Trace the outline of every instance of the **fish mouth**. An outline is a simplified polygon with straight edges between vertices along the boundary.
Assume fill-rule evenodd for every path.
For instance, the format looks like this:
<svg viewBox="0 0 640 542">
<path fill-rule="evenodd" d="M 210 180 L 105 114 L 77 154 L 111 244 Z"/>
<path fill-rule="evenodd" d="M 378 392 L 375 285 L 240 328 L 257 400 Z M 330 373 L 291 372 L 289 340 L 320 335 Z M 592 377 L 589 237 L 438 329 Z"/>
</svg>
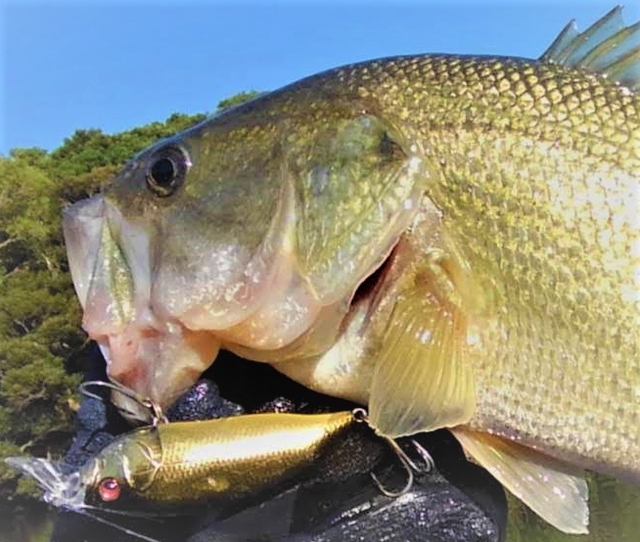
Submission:
<svg viewBox="0 0 640 542">
<path fill-rule="evenodd" d="M 72 279 L 83 310 L 83 329 L 97 342 L 107 363 L 107 375 L 112 381 L 136 392 L 165 410 L 200 377 L 224 347 L 248 359 L 267 361 L 304 350 L 325 348 L 337 331 L 341 320 L 348 309 L 348 303 L 341 301 L 324 307 L 311 288 L 295 269 L 291 247 L 287 240 L 294 224 L 290 194 L 284 198 L 265 239 L 253 253 L 249 251 L 232 266 L 237 272 L 217 289 L 206 286 L 220 280 L 229 264 L 221 257 L 229 254 L 229 247 L 214 246 L 209 260 L 197 259 L 197 268 L 186 267 L 182 273 L 176 258 L 164 260 L 159 240 L 166 240 L 153 222 L 124 216 L 105 196 L 99 195 L 70 206 L 64 211 L 63 228 Z M 113 394 L 113 401 L 129 419 L 148 422 L 148 413 L 135 402 L 120 394 Z M 324 339 L 313 344 L 304 336 L 311 329 Z M 213 299 L 198 298 L 201 292 L 209 292 Z M 315 323 L 331 321 L 330 326 Z"/>
<path fill-rule="evenodd" d="M 59 464 L 45 459 L 33 457 L 6 457 L 5 462 L 10 466 L 36 481 L 36 482 L 44 491 L 42 498 L 45 502 L 56 507 L 66 507 L 77 509 L 83 506 L 86 488 L 82 482 L 82 478 L 79 472 L 64 473 Z"/>
<path fill-rule="evenodd" d="M 63 228 L 71 274 L 78 298 L 83 309 L 83 328 L 99 345 L 107 364 L 107 374 L 111 380 L 134 390 L 163 408 L 168 407 L 184 390 L 188 389 L 216 357 L 220 346 L 220 341 L 207 331 L 189 329 L 176 319 L 159 317 L 153 309 L 151 299 L 151 262 L 149 230 L 128 221 L 100 194 L 64 209 Z M 148 413 L 138 404 L 119 394 L 114 394 L 113 399 L 131 421 L 147 421 Z"/>
<path fill-rule="evenodd" d="M 163 254 L 162 242 L 171 242 L 171 234 L 151 219 L 125 216 L 106 196 L 95 196 L 64 209 L 63 228 L 72 279 L 83 310 L 83 328 L 99 346 L 106 361 L 108 379 L 135 392 L 166 411 L 175 400 L 191 387 L 216 358 L 220 349 L 228 350 L 245 359 L 273 363 L 319 356 L 328 350 L 335 341 L 371 281 L 349 286 L 346 282 L 322 300 L 296 266 L 294 234 L 296 223 L 294 195 L 288 187 L 283 193 L 278 210 L 261 244 L 251 250 L 231 249 L 213 243 L 210 250 L 194 256 L 193 261 L 183 265 L 179 257 Z M 131 421 L 148 422 L 150 413 L 134 400 L 117 393 L 112 395 L 113 402 Z M 384 262 L 392 249 L 392 244 L 368 274 L 373 274 Z M 230 266 L 226 284 L 222 279 Z"/>
</svg>

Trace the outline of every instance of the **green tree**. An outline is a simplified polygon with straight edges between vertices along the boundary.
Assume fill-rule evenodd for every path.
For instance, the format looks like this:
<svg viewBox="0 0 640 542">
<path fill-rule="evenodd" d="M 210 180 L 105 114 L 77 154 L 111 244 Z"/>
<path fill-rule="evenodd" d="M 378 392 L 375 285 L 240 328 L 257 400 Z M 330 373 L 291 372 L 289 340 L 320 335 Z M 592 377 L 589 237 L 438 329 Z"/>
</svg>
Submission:
<svg viewBox="0 0 640 542">
<path fill-rule="evenodd" d="M 252 99 L 264 93 L 259 91 L 253 90 L 243 92 L 222 100 L 218 104 L 216 112 L 220 112 L 235 106 Z"/>
</svg>

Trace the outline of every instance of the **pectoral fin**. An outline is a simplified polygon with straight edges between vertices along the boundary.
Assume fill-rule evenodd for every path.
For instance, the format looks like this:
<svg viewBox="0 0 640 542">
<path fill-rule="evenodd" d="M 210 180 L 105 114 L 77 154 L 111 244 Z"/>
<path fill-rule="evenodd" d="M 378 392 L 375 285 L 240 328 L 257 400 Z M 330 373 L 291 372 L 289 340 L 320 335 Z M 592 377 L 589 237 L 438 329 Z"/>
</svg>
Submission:
<svg viewBox="0 0 640 542">
<path fill-rule="evenodd" d="M 451 430 L 467 453 L 476 461 L 485 468 L 512 493 L 546 521 L 565 533 L 578 534 L 588 534 L 589 513 L 588 502 L 588 487 L 585 480 L 565 464 L 532 449 L 499 437 L 461 427 Z"/>
<path fill-rule="evenodd" d="M 441 264 L 434 264 L 414 278 L 414 284 L 399 295 L 385 335 L 374 373 L 369 404 L 370 421 L 379 433 L 393 438 L 465 423 L 471 418 L 475 405 L 474 381 L 470 363 L 465 354 L 467 337 L 467 318 L 454 282 Z"/>
</svg>

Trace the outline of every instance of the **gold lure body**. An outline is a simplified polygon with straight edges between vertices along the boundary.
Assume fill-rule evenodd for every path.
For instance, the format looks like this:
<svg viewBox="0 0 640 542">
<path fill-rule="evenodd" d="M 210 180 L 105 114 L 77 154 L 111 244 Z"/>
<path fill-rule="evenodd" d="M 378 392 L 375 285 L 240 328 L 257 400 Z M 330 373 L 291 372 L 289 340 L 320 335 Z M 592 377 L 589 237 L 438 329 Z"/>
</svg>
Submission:
<svg viewBox="0 0 640 542">
<path fill-rule="evenodd" d="M 122 474 L 131 490 L 151 504 L 173 508 L 217 499 L 227 502 L 256 495 L 265 490 L 276 488 L 298 476 L 307 468 L 311 467 L 324 450 L 354 419 L 351 412 L 338 413 L 309 415 L 289 414 L 260 414 L 240 416 L 208 421 L 179 422 L 160 424 L 153 428 L 140 429 L 128 434 L 122 441 L 111 445 L 110 451 L 101 454 L 103 462 L 123 465 Z M 108 471 L 102 470 L 100 477 L 109 476 Z"/>
<path fill-rule="evenodd" d="M 255 414 L 204 421 L 173 422 L 138 428 L 116 438 L 76 473 L 65 475 L 51 462 L 37 458 L 10 458 L 9 463 L 33 477 L 47 490 L 44 500 L 54 505 L 80 510 L 87 508 L 134 514 L 186 513 L 197 505 L 228 507 L 239 501 L 256 499 L 267 492 L 274 494 L 293 486 L 312 468 L 322 455 L 328 453 L 356 419 L 351 411 L 326 414 Z"/>
</svg>

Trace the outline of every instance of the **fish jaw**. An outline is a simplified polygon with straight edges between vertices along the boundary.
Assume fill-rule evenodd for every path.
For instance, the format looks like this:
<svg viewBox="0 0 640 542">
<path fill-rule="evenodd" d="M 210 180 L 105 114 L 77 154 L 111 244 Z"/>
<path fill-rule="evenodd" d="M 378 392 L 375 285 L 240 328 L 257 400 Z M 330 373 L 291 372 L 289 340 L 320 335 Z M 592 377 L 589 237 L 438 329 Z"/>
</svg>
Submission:
<svg viewBox="0 0 640 542">
<path fill-rule="evenodd" d="M 92 267 L 96 262 L 105 215 L 105 204 L 102 196 L 95 196 L 65 208 L 63 215 L 63 229 L 70 271 L 76 293 L 81 305 L 84 309 L 93 273 Z"/>
<path fill-rule="evenodd" d="M 168 325 L 161 332 L 132 321 L 123 331 L 100 337 L 97 341 L 107 363 L 107 374 L 111 380 L 128 388 L 165 410 L 183 393 L 191 387 L 215 359 L 219 350 L 219 342 L 211 333 L 200 331 L 193 331 L 176 324 Z M 137 402 L 120 393 L 114 392 L 112 399 L 127 418 L 148 422 L 149 411 Z"/>
<path fill-rule="evenodd" d="M 63 225 L 71 273 L 79 300 L 84 310 L 83 326 L 91 338 L 97 342 L 106 360 L 108 377 L 113 381 L 126 386 L 164 409 L 192 385 L 217 356 L 220 341 L 210 333 L 187 328 L 179 321 L 159 317 L 151 306 L 151 260 L 148 230 L 127 220 L 101 196 L 96 196 L 65 209 Z M 121 394 L 115 393 L 113 399 L 129 418 L 146 420 L 149 414 L 135 402 Z"/>
</svg>

